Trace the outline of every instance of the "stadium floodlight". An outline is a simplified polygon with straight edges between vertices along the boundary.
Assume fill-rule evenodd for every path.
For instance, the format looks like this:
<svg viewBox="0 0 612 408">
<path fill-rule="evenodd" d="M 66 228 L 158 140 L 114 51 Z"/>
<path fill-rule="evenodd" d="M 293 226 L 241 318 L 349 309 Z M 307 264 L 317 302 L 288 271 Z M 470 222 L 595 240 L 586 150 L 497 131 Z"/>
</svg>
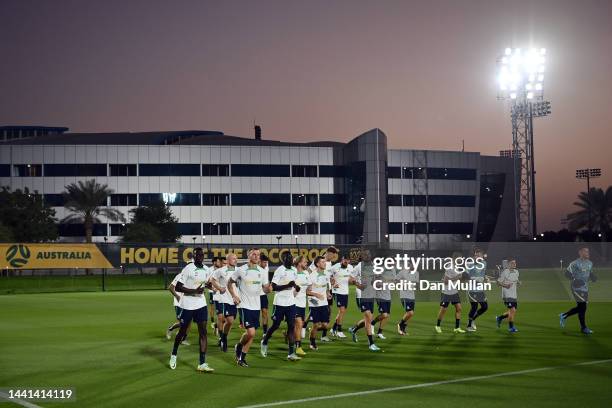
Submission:
<svg viewBox="0 0 612 408">
<path fill-rule="evenodd" d="M 576 169 L 576 179 L 585 179 L 587 183 L 587 195 L 590 191 L 590 178 L 597 178 L 601 177 L 601 168 L 587 168 L 585 169 Z M 588 231 L 590 232 L 592 229 L 592 221 L 591 208 L 589 205 L 588 210 Z"/>
<path fill-rule="evenodd" d="M 524 53 L 521 48 L 506 48 L 503 55 L 498 59 L 499 67 L 497 78 L 499 92 L 498 97 L 502 99 L 543 99 L 543 74 L 546 70 L 546 51 L 543 47 L 542 49 L 532 48 Z"/>
</svg>

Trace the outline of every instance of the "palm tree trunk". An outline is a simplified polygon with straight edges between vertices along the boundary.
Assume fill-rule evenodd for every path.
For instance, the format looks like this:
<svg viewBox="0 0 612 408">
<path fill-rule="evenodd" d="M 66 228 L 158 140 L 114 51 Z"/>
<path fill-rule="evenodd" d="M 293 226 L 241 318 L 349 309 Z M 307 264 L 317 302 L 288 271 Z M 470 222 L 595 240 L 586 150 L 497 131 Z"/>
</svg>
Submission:
<svg viewBox="0 0 612 408">
<path fill-rule="evenodd" d="M 84 221 L 86 222 L 84 224 L 86 236 L 86 242 L 91 244 L 92 240 L 93 226 L 93 221 L 91 216 L 86 216 Z"/>
</svg>

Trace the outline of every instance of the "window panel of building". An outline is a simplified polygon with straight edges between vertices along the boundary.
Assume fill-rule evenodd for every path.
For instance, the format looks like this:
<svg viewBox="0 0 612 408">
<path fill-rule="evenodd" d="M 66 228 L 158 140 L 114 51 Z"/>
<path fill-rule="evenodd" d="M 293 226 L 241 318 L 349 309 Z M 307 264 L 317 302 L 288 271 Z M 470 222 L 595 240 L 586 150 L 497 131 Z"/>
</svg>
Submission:
<svg viewBox="0 0 612 408">
<path fill-rule="evenodd" d="M 200 165 L 196 164 L 139 164 L 139 176 L 200 176 Z"/>
<path fill-rule="evenodd" d="M 404 223 L 404 234 L 426 234 L 427 232 L 427 224 L 425 223 L 412 223 L 406 222 L 408 223 Z"/>
<path fill-rule="evenodd" d="M 224 177 L 229 176 L 229 164 L 202 164 L 202 176 L 219 176 Z"/>
<path fill-rule="evenodd" d="M 204 223 L 203 226 L 203 236 L 226 235 L 230 235 L 230 223 Z"/>
<path fill-rule="evenodd" d="M 429 195 L 429 206 L 456 207 L 474 207 L 475 205 L 476 197 L 467 195 Z"/>
<path fill-rule="evenodd" d="M 402 172 L 401 167 L 387 167 L 387 176 L 388 178 L 397 179 L 401 179 L 402 177 Z"/>
<path fill-rule="evenodd" d="M 161 201 L 170 206 L 200 206 L 200 193 L 141 193 L 139 196 L 139 202 L 141 206 L 151 205 L 153 203 Z"/>
<path fill-rule="evenodd" d="M 458 168 L 427 168 L 427 174 L 428 178 L 433 179 L 465 180 L 476 180 L 476 169 Z"/>
<path fill-rule="evenodd" d="M 236 193 L 231 195 L 231 201 L 232 205 L 239 206 L 290 206 L 290 194 L 272 193 Z"/>
<path fill-rule="evenodd" d="M 107 164 L 44 164 L 44 173 L 45 177 L 90 177 L 107 176 Z"/>
<path fill-rule="evenodd" d="M 315 235 L 319 233 L 319 227 L 318 223 L 314 222 L 306 222 L 304 223 L 293 223 L 293 234 L 302 235 L 308 234 L 312 234 Z"/>
<path fill-rule="evenodd" d="M 347 205 L 347 200 L 346 195 L 342 194 L 319 194 L 319 201 L 321 206 L 343 206 Z"/>
<path fill-rule="evenodd" d="M 182 235 L 201 235 L 201 224 L 199 223 L 177 223 L 177 232 Z"/>
<path fill-rule="evenodd" d="M 317 206 L 318 204 L 318 198 L 317 194 L 292 194 L 292 205 L 295 206 Z"/>
<path fill-rule="evenodd" d="M 345 234 L 346 232 L 346 226 L 344 223 L 338 222 L 321 222 L 320 225 L 320 233 L 323 234 Z"/>
<path fill-rule="evenodd" d="M 110 164 L 109 167 L 110 172 L 110 176 L 137 176 L 137 164 Z"/>
<path fill-rule="evenodd" d="M 112 194 L 110 197 L 111 206 L 137 206 L 137 194 Z"/>
<path fill-rule="evenodd" d="M 317 177 L 317 166 L 309 165 L 292 165 L 291 167 L 291 171 L 292 177 Z"/>
<path fill-rule="evenodd" d="M 54 207 L 63 207 L 65 203 L 64 195 L 60 194 L 44 194 L 43 197 L 44 201 L 47 206 Z"/>
<path fill-rule="evenodd" d="M 342 166 L 326 165 L 320 165 L 319 168 L 319 177 L 323 177 L 338 178 L 344 177 L 346 172 L 344 167 Z"/>
<path fill-rule="evenodd" d="M 402 206 L 402 195 L 398 195 L 390 194 L 388 196 L 388 206 Z"/>
<path fill-rule="evenodd" d="M 232 235 L 287 235 L 291 234 L 291 223 L 271 222 L 273 223 L 232 223 Z"/>
<path fill-rule="evenodd" d="M 388 230 L 389 234 L 402 234 L 402 223 L 400 222 L 390 222 L 388 225 Z"/>
<path fill-rule="evenodd" d="M 423 195 L 404 195 L 403 198 L 403 205 L 406 206 L 426 206 L 427 204 L 427 196 Z"/>
<path fill-rule="evenodd" d="M 18 177 L 42 177 L 42 164 L 19 164 L 17 165 L 13 165 L 13 176 Z"/>
<path fill-rule="evenodd" d="M 230 194 L 202 194 L 202 206 L 230 206 Z"/>
<path fill-rule="evenodd" d="M 455 222 L 429 222 L 429 234 L 471 234 L 473 230 L 473 223 Z"/>
<path fill-rule="evenodd" d="M 11 175 L 10 165 L 8 164 L 0 164 L 0 177 L 10 177 Z"/>
<path fill-rule="evenodd" d="M 239 176 L 248 177 L 290 177 L 290 165 L 260 165 L 238 164 L 233 164 L 231 167 L 231 173 L 232 177 L 241 177 Z"/>
<path fill-rule="evenodd" d="M 110 235 L 113 236 L 123 236 L 125 233 L 127 229 L 127 225 L 125 224 L 110 224 Z"/>
</svg>

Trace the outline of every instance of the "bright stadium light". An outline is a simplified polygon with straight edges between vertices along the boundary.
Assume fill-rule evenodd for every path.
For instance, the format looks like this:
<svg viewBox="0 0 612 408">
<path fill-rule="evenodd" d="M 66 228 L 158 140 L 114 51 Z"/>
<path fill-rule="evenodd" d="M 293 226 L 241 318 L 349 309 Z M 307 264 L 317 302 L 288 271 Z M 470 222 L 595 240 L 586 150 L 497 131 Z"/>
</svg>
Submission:
<svg viewBox="0 0 612 408">
<path fill-rule="evenodd" d="M 508 98 L 518 100 L 530 99 L 539 100 L 543 99 L 543 87 L 544 73 L 546 69 L 546 51 L 543 47 L 539 49 L 535 47 L 524 51 L 520 48 L 506 48 L 502 56 L 498 59 L 499 67 L 497 76 L 498 88 L 498 99 L 504 99 Z"/>
</svg>

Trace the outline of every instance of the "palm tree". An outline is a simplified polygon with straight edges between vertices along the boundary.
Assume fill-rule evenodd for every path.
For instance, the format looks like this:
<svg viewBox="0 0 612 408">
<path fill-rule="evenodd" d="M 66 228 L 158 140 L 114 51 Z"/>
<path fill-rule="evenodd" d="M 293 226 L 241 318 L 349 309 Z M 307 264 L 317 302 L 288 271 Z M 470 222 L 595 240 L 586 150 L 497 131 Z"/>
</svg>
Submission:
<svg viewBox="0 0 612 408">
<path fill-rule="evenodd" d="M 86 242 L 92 242 L 93 224 L 101 222 L 99 217 L 103 216 L 112 221 L 120 221 L 125 222 L 125 218 L 121 212 L 115 209 L 106 207 L 107 198 L 114 192 L 106 185 L 101 185 L 92 179 L 84 182 L 80 181 L 65 186 L 66 191 L 63 194 L 65 202 L 64 207 L 73 213 L 60 220 L 61 222 L 68 223 L 83 223 L 85 228 Z"/>
<path fill-rule="evenodd" d="M 576 231 L 585 228 L 601 233 L 603 241 L 607 241 L 608 235 L 612 225 L 612 185 L 605 192 L 599 188 L 591 188 L 589 192 L 581 192 L 578 197 L 578 201 L 574 202 L 575 205 L 581 208 L 581 209 L 567 216 L 569 223 L 569 230 Z"/>
</svg>

